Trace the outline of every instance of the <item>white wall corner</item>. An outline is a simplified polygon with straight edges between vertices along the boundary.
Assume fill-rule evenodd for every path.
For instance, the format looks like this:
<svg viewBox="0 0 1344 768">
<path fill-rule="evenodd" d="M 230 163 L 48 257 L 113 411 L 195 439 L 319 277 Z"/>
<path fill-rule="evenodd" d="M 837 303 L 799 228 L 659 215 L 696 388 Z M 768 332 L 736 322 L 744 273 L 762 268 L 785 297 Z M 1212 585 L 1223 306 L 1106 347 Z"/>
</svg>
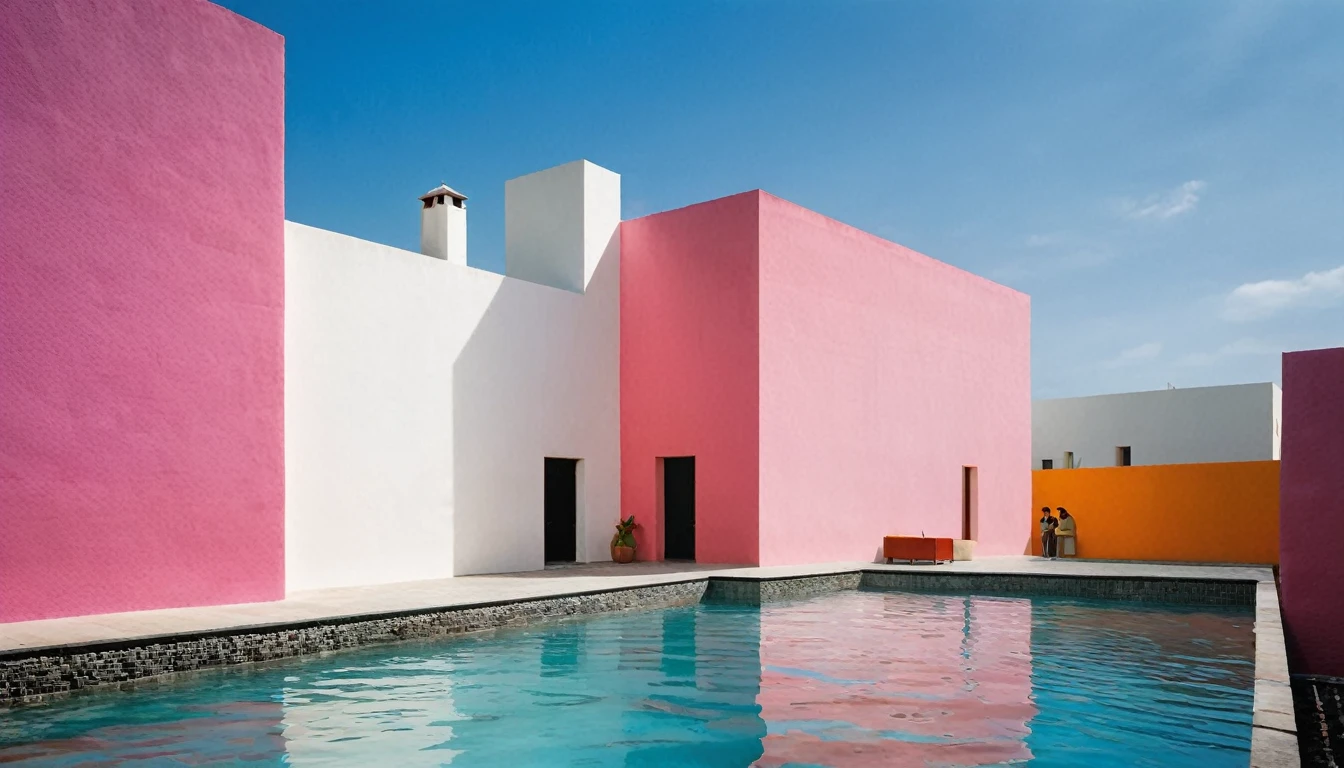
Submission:
<svg viewBox="0 0 1344 768">
<path fill-rule="evenodd" d="M 584 168 L 584 290 L 588 289 L 598 265 L 609 251 L 617 256 L 618 236 L 621 219 L 621 178 L 619 174 L 585 160 L 581 161 Z"/>
<path fill-rule="evenodd" d="M 580 293 L 585 292 L 620 224 L 620 175 L 584 160 L 580 160 L 510 180 L 505 184 L 506 276 Z"/>
</svg>

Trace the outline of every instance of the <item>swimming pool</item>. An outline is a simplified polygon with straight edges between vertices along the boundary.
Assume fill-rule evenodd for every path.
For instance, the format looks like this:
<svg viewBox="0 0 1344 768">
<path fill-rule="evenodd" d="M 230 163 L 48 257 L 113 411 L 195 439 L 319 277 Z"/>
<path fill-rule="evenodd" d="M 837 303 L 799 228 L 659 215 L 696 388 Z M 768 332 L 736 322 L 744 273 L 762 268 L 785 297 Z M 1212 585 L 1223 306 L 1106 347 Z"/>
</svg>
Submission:
<svg viewBox="0 0 1344 768">
<path fill-rule="evenodd" d="M 1056 598 L 959 597 L 895 592 L 853 591 L 758 606 L 710 605 L 624 613 L 491 634 L 372 648 L 248 669 L 219 671 L 16 709 L 0 716 L 0 762 L 20 765 L 179 764 L 473 766 L 533 765 L 988 766 L 1246 766 L 1249 754 L 1254 670 L 1253 616 L 1248 609 L 1196 608 Z"/>
</svg>

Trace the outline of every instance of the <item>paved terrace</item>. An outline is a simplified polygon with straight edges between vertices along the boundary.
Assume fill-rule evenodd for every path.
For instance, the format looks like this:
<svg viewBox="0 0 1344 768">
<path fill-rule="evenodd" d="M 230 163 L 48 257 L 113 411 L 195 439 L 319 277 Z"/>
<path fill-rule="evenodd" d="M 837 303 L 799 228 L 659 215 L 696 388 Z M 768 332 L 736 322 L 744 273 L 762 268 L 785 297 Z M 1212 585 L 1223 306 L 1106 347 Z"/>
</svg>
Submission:
<svg viewBox="0 0 1344 768">
<path fill-rule="evenodd" d="M 854 562 L 804 566 L 770 567 L 706 565 L 687 563 L 586 564 L 526 572 L 298 592 L 277 602 L 155 610 L 0 624 L 0 653 L 159 638 L 201 633 L 231 633 L 298 624 L 504 603 L 697 580 L 717 576 L 751 579 L 778 579 L 861 570 L 877 570 L 952 573 L 1118 577 L 1270 582 L 1274 579 L 1270 568 L 1250 566 L 1218 566 L 1073 560 L 1048 561 L 1038 557 L 988 557 L 939 565 L 887 565 Z"/>
</svg>

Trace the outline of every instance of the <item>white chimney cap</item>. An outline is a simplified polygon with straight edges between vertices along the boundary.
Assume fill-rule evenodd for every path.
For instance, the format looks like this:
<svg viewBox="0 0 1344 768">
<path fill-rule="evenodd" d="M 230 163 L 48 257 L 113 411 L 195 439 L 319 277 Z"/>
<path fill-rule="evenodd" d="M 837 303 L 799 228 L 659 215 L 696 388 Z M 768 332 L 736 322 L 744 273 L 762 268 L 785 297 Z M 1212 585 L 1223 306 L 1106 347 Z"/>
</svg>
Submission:
<svg viewBox="0 0 1344 768">
<path fill-rule="evenodd" d="M 439 186 L 420 196 L 419 199 L 423 201 L 432 198 L 444 195 L 451 197 L 458 200 L 467 200 L 466 196 L 456 191 L 444 184 L 440 184 Z"/>
</svg>

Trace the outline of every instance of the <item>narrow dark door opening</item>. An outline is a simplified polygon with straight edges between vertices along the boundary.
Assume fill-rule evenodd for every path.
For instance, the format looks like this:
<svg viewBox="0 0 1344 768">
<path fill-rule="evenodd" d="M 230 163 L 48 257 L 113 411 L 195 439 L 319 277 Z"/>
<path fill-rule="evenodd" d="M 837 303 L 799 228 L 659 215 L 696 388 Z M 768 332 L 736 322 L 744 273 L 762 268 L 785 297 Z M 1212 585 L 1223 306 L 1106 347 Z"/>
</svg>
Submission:
<svg viewBox="0 0 1344 768">
<path fill-rule="evenodd" d="M 977 518 L 977 480 L 975 467 L 963 466 L 962 501 L 962 540 L 975 540 Z"/>
<path fill-rule="evenodd" d="M 695 472 L 694 457 L 663 458 L 664 526 L 664 560 L 695 560 Z"/>
<path fill-rule="evenodd" d="M 544 458 L 545 466 L 544 509 L 544 561 L 549 562 L 574 562 L 576 558 L 577 518 L 577 459 L 553 458 Z"/>
</svg>

